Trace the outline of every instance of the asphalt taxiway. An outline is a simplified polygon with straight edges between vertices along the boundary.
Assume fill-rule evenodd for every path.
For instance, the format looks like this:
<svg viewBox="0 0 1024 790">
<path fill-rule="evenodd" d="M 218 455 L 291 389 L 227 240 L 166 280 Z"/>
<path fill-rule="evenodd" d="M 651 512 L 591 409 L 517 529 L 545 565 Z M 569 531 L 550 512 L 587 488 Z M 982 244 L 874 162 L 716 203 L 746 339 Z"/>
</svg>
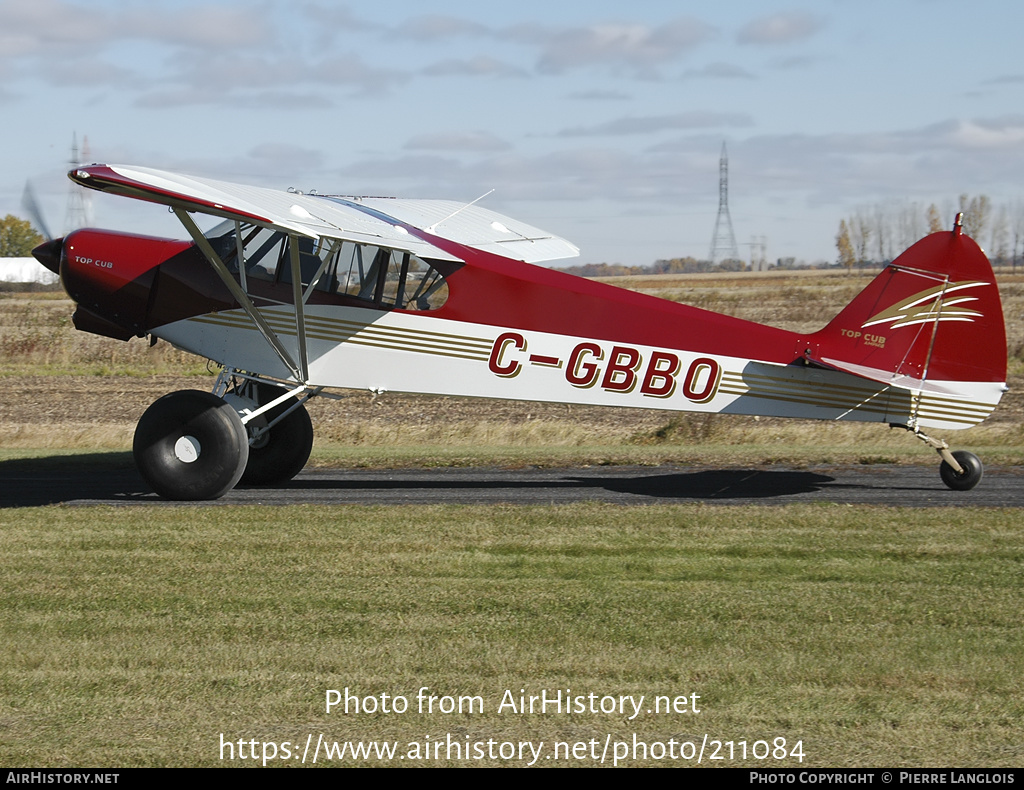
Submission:
<svg viewBox="0 0 1024 790">
<path fill-rule="evenodd" d="M 547 505 L 592 501 L 628 505 L 698 502 L 714 505 L 821 503 L 915 507 L 1024 507 L 1024 467 L 997 467 L 986 469 L 983 481 L 967 493 L 948 490 L 941 482 L 937 466 L 864 465 L 793 468 L 782 467 L 721 469 L 666 466 L 614 466 L 567 468 L 439 468 L 394 470 L 308 469 L 284 486 L 234 489 L 221 499 L 200 505 L 282 505 L 305 504 L 338 505 L 496 504 Z M 26 507 L 56 504 L 154 506 L 173 504 L 157 498 L 131 466 L 102 464 L 96 469 L 43 458 L 0 463 L 0 508 Z"/>
</svg>

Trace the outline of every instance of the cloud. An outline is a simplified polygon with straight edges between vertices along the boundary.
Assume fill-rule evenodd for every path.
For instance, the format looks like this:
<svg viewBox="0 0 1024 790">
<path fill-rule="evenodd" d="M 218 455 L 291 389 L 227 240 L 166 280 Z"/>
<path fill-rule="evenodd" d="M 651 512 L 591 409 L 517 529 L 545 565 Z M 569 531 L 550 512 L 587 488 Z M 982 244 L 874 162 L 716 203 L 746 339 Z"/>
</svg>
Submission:
<svg viewBox="0 0 1024 790">
<path fill-rule="evenodd" d="M 808 55 L 800 55 L 796 56 L 776 59 L 769 64 L 772 68 L 785 71 L 796 70 L 808 70 L 818 66 L 826 59 L 821 57 Z"/>
<path fill-rule="evenodd" d="M 366 193 L 383 193 L 391 189 L 390 184 L 404 185 L 414 183 L 426 185 L 421 194 L 437 197 L 445 193 L 444 185 L 450 183 L 462 170 L 462 164 L 456 159 L 434 155 L 417 154 L 390 158 L 365 159 L 348 164 L 338 172 L 346 181 L 361 180 L 361 184 L 355 187 L 355 191 Z M 404 187 L 400 186 L 396 194 L 403 193 Z"/>
<path fill-rule="evenodd" d="M 465 59 L 448 59 L 437 62 L 424 68 L 420 73 L 426 76 L 440 77 L 447 76 L 462 76 L 477 77 L 481 76 L 522 78 L 528 76 L 527 71 L 487 56 L 482 55 L 473 58 Z"/>
<path fill-rule="evenodd" d="M 619 91 L 603 89 L 597 89 L 593 90 L 575 92 L 569 95 L 569 98 L 578 100 L 589 101 L 627 101 L 633 99 L 629 94 Z"/>
<path fill-rule="evenodd" d="M 313 2 L 307 2 L 298 7 L 301 13 L 314 21 L 321 30 L 332 32 L 363 32 L 382 29 L 381 25 L 363 19 L 355 15 L 348 6 L 335 3 L 325 4 Z"/>
<path fill-rule="evenodd" d="M 893 198 L 938 201 L 965 191 L 998 194 L 1003 188 L 1013 195 L 1024 175 L 1024 117 L 1012 117 L 950 121 L 921 127 L 868 133 L 788 134 L 729 139 L 731 190 L 738 204 L 760 204 L 763 212 L 788 202 L 800 216 L 833 207 Z M 497 186 L 493 201 L 607 201 L 702 206 L 713 216 L 717 199 L 718 167 L 721 135 L 695 129 L 695 133 L 636 152 L 613 144 L 557 148 L 532 156 L 510 151 L 458 160 L 439 157 L 403 157 L 362 162 L 352 167 L 347 174 L 374 179 L 373 184 L 394 194 L 472 196 Z M 673 129 L 679 124 L 675 117 L 650 118 L 623 133 Z"/>
<path fill-rule="evenodd" d="M 424 15 L 407 20 L 398 25 L 394 31 L 396 35 L 417 40 L 425 40 L 434 41 L 463 36 L 478 36 L 490 34 L 490 29 L 479 23 L 456 17 L 441 15 Z"/>
<path fill-rule="evenodd" d="M 750 116 L 744 113 L 688 112 L 672 115 L 636 117 L 625 117 L 588 127 L 573 127 L 559 131 L 559 136 L 565 137 L 649 134 L 667 130 L 694 129 L 729 126 L 750 126 L 753 122 Z"/>
<path fill-rule="evenodd" d="M 408 150 L 423 150 L 469 152 L 494 152 L 507 150 L 511 148 L 510 144 L 486 131 L 460 132 L 425 134 L 414 137 L 405 144 L 404 148 Z"/>
<path fill-rule="evenodd" d="M 749 80 L 756 79 L 754 75 L 741 67 L 726 63 L 716 62 L 707 65 L 699 69 L 689 69 L 683 72 L 682 77 L 686 79 L 744 79 Z"/>
<path fill-rule="evenodd" d="M 268 5 L 232 7 L 217 4 L 169 9 L 156 5 L 121 4 L 113 8 L 108 4 L 71 3 L 64 0 L 3 0 L 0 4 L 0 60 L 6 56 L 8 66 L 16 64 L 21 79 L 30 74 L 53 86 L 89 87 L 101 91 L 105 89 L 130 90 L 161 84 L 160 96 L 185 93 L 167 86 L 191 80 L 197 88 L 211 88 L 205 75 L 194 75 L 195 63 L 212 63 L 209 53 L 223 53 L 225 58 L 239 56 L 247 51 L 258 52 L 273 50 Z M 145 96 L 136 106 L 146 106 Z M 146 48 L 140 55 L 140 44 Z"/>
<path fill-rule="evenodd" d="M 685 17 L 660 24 L 609 23 L 563 27 L 531 23 L 500 28 L 456 16 L 433 14 L 383 24 L 364 21 L 346 6 L 309 1 L 295 7 L 265 0 L 254 5 L 221 2 L 189 4 L 185 9 L 125 2 L 93 4 L 78 0 L 0 0 L 0 63 L 23 80 L 30 74 L 56 86 L 91 84 L 96 90 L 141 91 L 125 98 L 136 107 L 203 105 L 219 102 L 236 107 L 270 99 L 275 107 L 309 107 L 311 96 L 326 86 L 324 101 L 328 106 L 340 91 L 364 96 L 386 94 L 414 77 L 475 77 L 523 79 L 537 73 L 556 75 L 575 69 L 603 69 L 633 77 L 661 78 L 660 70 L 711 38 L 715 31 L 700 20 Z M 389 56 L 396 48 L 409 49 L 399 38 L 424 42 L 427 59 L 405 68 L 409 60 Z M 461 38 L 485 44 L 475 57 L 445 46 L 446 42 Z M 341 35 L 360 35 L 346 55 L 330 43 Z M 367 31 L 382 40 L 365 51 Z M 6 97 L 26 93 L 7 82 Z M 721 67 L 710 67 L 709 73 L 725 74 Z"/>
<path fill-rule="evenodd" d="M 1005 74 L 984 81 L 982 84 L 989 85 L 1015 85 L 1024 83 L 1024 74 Z"/>
<path fill-rule="evenodd" d="M 102 60 L 83 56 L 56 60 L 44 60 L 39 71 L 52 85 L 94 88 L 100 86 L 123 88 L 139 88 L 143 83 L 135 72 Z"/>
<path fill-rule="evenodd" d="M 290 144 L 268 142 L 256 146 L 248 151 L 248 158 L 264 172 L 268 168 L 272 168 L 276 171 L 284 170 L 293 173 L 305 173 L 322 169 L 325 162 L 325 155 L 323 151 L 301 147 Z"/>
<path fill-rule="evenodd" d="M 535 27 L 520 27 L 508 34 L 521 41 L 532 41 L 541 47 L 537 68 L 542 73 L 559 74 L 572 69 L 596 66 L 630 70 L 635 73 L 648 74 L 658 67 L 677 59 L 709 40 L 714 35 L 714 29 L 702 21 L 691 18 L 682 18 L 654 27 L 640 24 L 608 23 L 552 31 Z"/>
<path fill-rule="evenodd" d="M 263 3 L 231 6 L 219 4 L 198 5 L 170 10 L 160 5 L 121 4 L 116 11 L 106 4 L 77 4 L 60 0 L 0 0 L 0 67 L 24 80 L 29 73 L 51 85 L 140 91 L 126 98 L 136 107 L 151 108 L 173 106 L 220 104 L 233 107 L 256 106 L 283 108 L 329 106 L 339 92 L 351 95 L 380 95 L 410 79 L 412 75 L 386 65 L 379 66 L 333 48 L 308 47 L 309 55 L 297 53 L 273 13 L 281 7 Z M 343 10 L 306 5 L 306 19 L 297 19 L 308 27 L 310 19 L 347 18 Z"/>
<path fill-rule="evenodd" d="M 594 146 L 580 139 L 533 155 L 515 151 L 467 151 L 465 155 L 449 155 L 439 137 L 432 152 L 423 139 L 398 156 L 360 159 L 309 186 L 366 194 L 388 194 L 469 200 L 495 187 L 497 191 L 486 200 L 487 207 L 537 223 L 605 255 L 636 229 L 636 221 L 625 216 L 632 208 L 647 217 L 678 219 L 680 253 L 705 254 L 718 198 L 718 159 L 722 136 L 698 131 L 668 144 L 635 152 L 603 140 Z M 936 124 L 864 134 L 845 133 L 764 135 L 729 139 L 731 206 L 739 233 L 765 233 L 777 253 L 811 257 L 831 256 L 837 218 L 860 204 L 902 200 L 939 203 L 965 192 L 989 194 L 998 199 L 1001 185 L 1016 185 L 1024 176 L 1024 116 L 950 120 Z M 656 257 L 664 254 L 631 248 L 615 255 Z M 551 212 L 552 202 L 567 206 Z M 302 188 L 301 178 L 288 181 Z M 536 200 L 549 204 L 539 209 Z"/>
<path fill-rule="evenodd" d="M 1024 116 L 1008 116 L 1003 118 L 960 121 L 945 127 L 946 137 L 951 143 L 969 149 L 983 149 L 1024 151 Z"/>
<path fill-rule="evenodd" d="M 765 45 L 787 44 L 806 39 L 812 36 L 824 27 L 824 19 L 807 12 L 796 11 L 776 14 L 754 20 L 741 27 L 737 34 L 737 43 Z"/>
<path fill-rule="evenodd" d="M 0 56 L 50 55 L 54 46 L 61 47 L 60 55 L 65 55 L 69 49 L 95 52 L 95 48 L 129 40 L 139 40 L 177 46 L 208 47 L 260 46 L 271 39 L 271 30 L 266 20 L 269 16 L 266 6 L 238 8 L 213 5 L 170 10 L 147 6 L 145 11 L 122 10 L 112 14 L 104 8 L 55 0 L 5 0 L 0 6 Z"/>
<path fill-rule="evenodd" d="M 145 162 L 148 166 L 185 174 L 237 183 L 282 189 L 292 186 L 306 192 L 316 189 L 325 194 L 336 186 L 335 179 L 326 177 L 326 161 L 330 152 L 281 142 L 267 141 L 237 152 L 232 156 L 206 156 L 194 150 L 160 154 L 150 151 L 140 151 L 134 143 L 120 150 L 102 152 L 101 161 Z"/>
<path fill-rule="evenodd" d="M 0 56 L 19 56 L 38 53 L 53 46 L 70 47 L 84 47 L 109 38 L 111 34 L 108 24 L 110 20 L 95 10 L 55 0 L 8 0 L 0 5 Z"/>
<path fill-rule="evenodd" d="M 204 88 L 199 86 L 155 91 L 139 96 L 132 105 L 142 109 L 164 109 L 180 107 L 212 105 L 225 108 L 266 111 L 270 108 L 277 110 L 311 110 L 334 106 L 334 101 L 325 98 L 321 92 L 305 92 L 290 90 L 238 90 L 226 92 L 218 88 Z"/>
<path fill-rule="evenodd" d="M 609 200 L 619 204 L 624 200 L 698 199 L 706 192 L 709 202 L 717 200 L 718 153 L 721 140 L 704 141 L 701 157 L 688 152 L 665 154 L 636 153 L 612 147 L 576 145 L 531 156 L 515 152 L 459 158 L 422 154 L 366 159 L 351 164 L 339 172 L 349 188 L 357 192 L 470 199 L 490 189 L 497 190 L 488 200 L 493 209 L 519 213 L 500 205 L 518 201 L 570 201 Z"/>
<path fill-rule="evenodd" d="M 275 38 L 269 23 L 270 13 L 266 3 L 233 8 L 208 5 L 183 8 L 169 12 L 153 11 L 148 5 L 145 12 L 118 13 L 112 28 L 114 35 L 171 45 L 201 48 L 256 48 L 267 44 Z"/>
<path fill-rule="evenodd" d="M 269 102 L 263 107 L 304 107 L 330 104 L 340 90 L 359 95 L 379 95 L 406 81 L 410 75 L 398 71 L 369 66 L 356 54 L 341 54 L 322 61 L 307 61 L 301 58 L 266 55 L 223 54 L 212 51 L 178 56 L 171 60 L 173 71 L 161 81 L 164 87 L 142 96 L 136 102 L 136 106 L 149 107 L 196 105 L 215 103 L 236 106 L 258 106 L 259 101 Z"/>
<path fill-rule="evenodd" d="M 337 56 L 309 65 L 305 72 L 304 78 L 307 82 L 322 83 L 335 86 L 342 85 L 358 89 L 360 92 L 372 94 L 389 90 L 411 78 L 408 73 L 395 69 L 378 67 L 368 64 L 356 53 Z"/>
<path fill-rule="evenodd" d="M 1003 189 L 1014 195 L 1024 175 L 1024 116 L 968 120 L 952 119 L 916 128 L 865 133 L 762 135 L 730 144 L 730 173 L 736 183 L 746 184 L 764 194 L 805 194 L 811 202 L 831 205 L 888 198 L 938 200 L 968 191 L 998 192 Z M 676 140 L 674 150 L 682 151 L 693 145 L 691 140 Z M 674 146 L 664 145 L 660 150 L 669 151 Z"/>
</svg>

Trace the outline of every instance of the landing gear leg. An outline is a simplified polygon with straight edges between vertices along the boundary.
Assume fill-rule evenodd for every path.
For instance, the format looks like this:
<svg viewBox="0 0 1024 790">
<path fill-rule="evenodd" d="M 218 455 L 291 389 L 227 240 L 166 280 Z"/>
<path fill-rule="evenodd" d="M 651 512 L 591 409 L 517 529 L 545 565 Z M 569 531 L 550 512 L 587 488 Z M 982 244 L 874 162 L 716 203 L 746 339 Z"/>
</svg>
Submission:
<svg viewBox="0 0 1024 790">
<path fill-rule="evenodd" d="M 304 391 L 302 387 L 290 390 L 226 368 L 218 378 L 214 391 L 233 407 L 240 418 L 247 436 L 248 457 L 240 482 L 249 485 L 267 485 L 287 482 L 300 472 L 310 456 L 314 436 L 311 420 L 304 404 L 305 400 L 320 393 L 320 389 Z"/>
<path fill-rule="evenodd" d="M 300 472 L 310 457 L 314 436 L 311 420 L 304 405 L 291 399 L 274 407 L 248 423 L 249 441 L 248 461 L 240 481 L 248 485 L 266 485 L 288 482 Z M 267 404 L 285 394 L 286 390 L 269 384 L 259 383 L 251 387 L 249 391 L 255 390 L 255 399 L 259 406 Z"/>
<path fill-rule="evenodd" d="M 940 476 L 944 484 L 952 490 L 963 491 L 972 489 L 981 481 L 983 474 L 983 466 L 977 455 L 963 450 L 951 452 L 948 443 L 943 440 L 933 438 L 925 434 L 916 426 L 902 426 L 937 451 L 943 460 L 940 466 Z"/>
</svg>

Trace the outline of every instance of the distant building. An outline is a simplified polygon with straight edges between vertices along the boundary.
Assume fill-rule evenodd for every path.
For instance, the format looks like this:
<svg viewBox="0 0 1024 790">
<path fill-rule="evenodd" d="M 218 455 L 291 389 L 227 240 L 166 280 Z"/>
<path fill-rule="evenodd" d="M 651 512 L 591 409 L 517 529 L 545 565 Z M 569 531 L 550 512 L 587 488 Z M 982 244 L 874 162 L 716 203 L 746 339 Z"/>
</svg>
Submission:
<svg viewBox="0 0 1024 790">
<path fill-rule="evenodd" d="M 26 258 L 0 258 L 0 281 L 7 282 L 34 282 L 48 284 L 56 283 L 58 276 L 46 268 L 33 258 Z"/>
</svg>

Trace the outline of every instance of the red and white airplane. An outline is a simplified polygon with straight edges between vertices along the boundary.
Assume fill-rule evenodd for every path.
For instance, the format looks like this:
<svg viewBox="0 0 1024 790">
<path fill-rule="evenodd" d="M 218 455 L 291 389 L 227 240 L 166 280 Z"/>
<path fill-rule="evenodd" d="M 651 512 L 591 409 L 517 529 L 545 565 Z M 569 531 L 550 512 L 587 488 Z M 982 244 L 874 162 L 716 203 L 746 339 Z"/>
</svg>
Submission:
<svg viewBox="0 0 1024 790">
<path fill-rule="evenodd" d="M 293 478 L 308 460 L 314 432 L 303 403 L 329 387 L 737 414 L 880 422 L 908 429 L 942 454 L 941 477 L 948 487 L 965 491 L 980 482 L 983 467 L 977 457 L 926 435 L 922 429 L 962 429 L 985 420 L 1006 390 L 1006 338 L 998 289 L 987 257 L 959 227 L 923 238 L 890 264 L 827 326 L 811 335 L 790 332 L 605 285 L 532 264 L 579 254 L 569 242 L 472 204 L 443 201 L 331 196 L 250 187 L 131 166 L 91 165 L 68 173 L 84 187 L 170 206 L 192 239 L 181 242 L 85 228 L 34 251 L 77 303 L 73 322 L 78 329 L 120 339 L 151 336 L 212 360 L 223 367 L 212 392 L 179 391 L 155 401 L 137 424 L 133 452 L 142 477 L 164 498 L 187 500 L 219 498 L 238 483 L 273 484 Z M 195 214 L 224 220 L 203 233 Z"/>
</svg>

